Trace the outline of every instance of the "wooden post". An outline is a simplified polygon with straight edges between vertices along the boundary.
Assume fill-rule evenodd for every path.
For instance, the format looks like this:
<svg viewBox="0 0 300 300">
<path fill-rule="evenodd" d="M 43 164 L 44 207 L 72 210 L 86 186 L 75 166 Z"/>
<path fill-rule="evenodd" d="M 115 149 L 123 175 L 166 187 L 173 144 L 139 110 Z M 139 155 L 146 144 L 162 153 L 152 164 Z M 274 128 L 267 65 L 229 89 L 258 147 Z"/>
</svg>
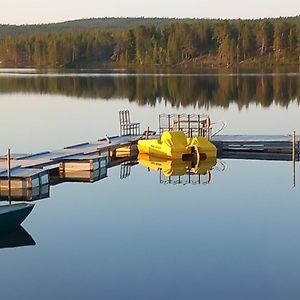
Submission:
<svg viewBox="0 0 300 300">
<path fill-rule="evenodd" d="M 210 139 L 210 117 L 208 116 L 206 120 L 206 126 L 207 134 L 206 138 L 209 139 Z"/>
<path fill-rule="evenodd" d="M 10 148 L 8 148 L 7 153 L 7 171 L 8 187 L 8 200 L 11 205 L 11 152 Z"/>
<path fill-rule="evenodd" d="M 188 137 L 190 137 L 191 139 L 192 135 L 190 131 L 190 114 L 188 114 Z"/>
<path fill-rule="evenodd" d="M 150 127 L 148 126 L 146 134 L 146 139 L 148 139 L 149 135 Z"/>
<path fill-rule="evenodd" d="M 293 131 L 292 140 L 292 153 L 293 169 L 293 187 L 297 186 L 296 185 L 296 135 L 295 131 Z"/>
<path fill-rule="evenodd" d="M 296 150 L 295 152 L 296 148 L 296 136 L 295 131 L 293 131 L 292 138 L 292 158 L 294 162 L 295 158 L 295 156 Z"/>
</svg>

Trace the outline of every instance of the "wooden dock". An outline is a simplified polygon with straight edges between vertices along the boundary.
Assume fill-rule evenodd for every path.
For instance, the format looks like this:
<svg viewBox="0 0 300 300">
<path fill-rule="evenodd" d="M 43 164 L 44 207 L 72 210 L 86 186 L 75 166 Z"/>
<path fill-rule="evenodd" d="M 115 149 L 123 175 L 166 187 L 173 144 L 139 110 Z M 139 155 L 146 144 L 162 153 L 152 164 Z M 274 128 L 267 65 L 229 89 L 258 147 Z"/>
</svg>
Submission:
<svg viewBox="0 0 300 300">
<path fill-rule="evenodd" d="M 122 163 L 125 156 L 129 156 L 133 153 L 136 153 L 136 145 L 141 136 L 131 135 L 100 139 L 100 140 L 90 143 L 88 142 L 65 147 L 62 149 L 31 154 L 12 154 L 10 162 L 10 179 L 8 178 L 7 165 L 7 155 L 0 156 L 0 197 L 5 198 L 9 196 L 14 197 L 20 196 L 20 198 L 28 199 L 43 198 L 49 196 L 49 185 L 59 184 L 68 181 L 92 182 L 106 177 L 108 168 L 118 163 L 119 159 Z"/>
<path fill-rule="evenodd" d="M 34 200 L 49 197 L 50 189 L 50 185 L 54 185 L 66 182 L 93 182 L 101 179 L 107 177 L 107 169 L 130 160 L 137 155 L 137 141 L 146 137 L 142 135 L 124 135 L 108 138 L 104 138 L 91 143 L 89 142 L 68 146 L 61 149 L 31 154 L 12 154 L 10 162 L 10 176 L 8 179 L 7 164 L 7 155 L 0 156 L 0 199 L 4 200 L 9 197 L 19 200 Z M 299 136 L 295 137 L 296 143 L 294 143 L 291 136 L 267 135 L 220 135 L 212 138 L 211 141 L 217 146 L 219 158 L 239 159 L 274 160 L 299 161 L 300 149 Z M 122 177 L 126 177 L 126 170 L 124 170 Z M 150 138 L 158 138 L 158 136 L 154 136 Z"/>
</svg>

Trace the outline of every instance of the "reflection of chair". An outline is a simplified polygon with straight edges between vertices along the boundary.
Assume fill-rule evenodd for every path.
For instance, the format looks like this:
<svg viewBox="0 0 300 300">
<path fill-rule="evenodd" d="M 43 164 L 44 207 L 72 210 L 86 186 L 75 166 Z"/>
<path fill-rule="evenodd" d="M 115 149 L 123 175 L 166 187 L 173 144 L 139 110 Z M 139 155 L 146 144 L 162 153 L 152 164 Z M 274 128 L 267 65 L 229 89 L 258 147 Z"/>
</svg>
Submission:
<svg viewBox="0 0 300 300">
<path fill-rule="evenodd" d="M 119 112 L 120 128 L 120 135 L 139 135 L 140 133 L 140 123 L 131 123 L 130 118 L 130 114 L 128 110 L 124 110 Z"/>
<path fill-rule="evenodd" d="M 124 179 L 130 176 L 131 170 L 131 166 L 130 161 L 128 162 L 122 163 L 120 167 L 120 179 Z"/>
</svg>

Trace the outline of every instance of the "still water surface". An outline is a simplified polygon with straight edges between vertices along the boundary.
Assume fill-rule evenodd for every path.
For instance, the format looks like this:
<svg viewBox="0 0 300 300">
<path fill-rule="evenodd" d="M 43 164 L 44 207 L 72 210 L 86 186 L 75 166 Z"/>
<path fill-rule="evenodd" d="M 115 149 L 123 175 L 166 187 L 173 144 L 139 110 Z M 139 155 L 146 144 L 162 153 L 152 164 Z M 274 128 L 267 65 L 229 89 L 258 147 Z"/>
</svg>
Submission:
<svg viewBox="0 0 300 300">
<path fill-rule="evenodd" d="M 22 225 L 31 238 L 27 236 L 27 246 L 21 246 L 24 234 L 14 240 L 18 247 L 6 248 L 7 241 L 0 237 L 0 266 L 1 298 L 6 299 L 244 299 L 298 299 L 300 295 L 299 279 L 300 273 L 300 193 L 299 184 L 292 188 L 292 163 L 288 162 L 225 160 L 226 170 L 213 169 L 211 184 L 162 184 L 158 173 L 137 165 L 131 168 L 129 177 L 120 180 L 120 166 L 108 170 L 108 177 L 93 184 L 69 183 L 51 187 L 50 198 L 37 201 L 34 209 Z M 295 130 L 300 131 L 300 74 L 295 72 L 236 74 L 165 74 L 148 72 L 144 75 L 122 70 L 106 72 L 98 71 L 67 74 L 6 71 L 0 75 L 0 104 L 1 109 L 0 151 L 2 155 L 9 146 L 15 152 L 24 153 L 55 149 L 75 143 L 94 140 L 107 134 L 112 135 L 118 134 L 118 110 L 129 109 L 133 120 L 142 122 L 142 128 L 158 128 L 158 113 L 209 113 L 214 120 L 224 119 L 230 122 L 224 133 L 265 134 L 285 134 Z"/>
</svg>

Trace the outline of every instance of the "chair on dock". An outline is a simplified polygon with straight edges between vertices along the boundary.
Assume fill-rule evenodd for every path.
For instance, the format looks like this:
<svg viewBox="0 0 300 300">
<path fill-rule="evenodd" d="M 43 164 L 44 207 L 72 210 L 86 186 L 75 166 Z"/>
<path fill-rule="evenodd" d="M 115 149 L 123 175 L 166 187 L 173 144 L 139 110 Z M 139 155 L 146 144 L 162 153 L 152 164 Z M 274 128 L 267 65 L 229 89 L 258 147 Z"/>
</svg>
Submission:
<svg viewBox="0 0 300 300">
<path fill-rule="evenodd" d="M 129 110 L 122 110 L 124 111 L 119 111 L 120 130 L 120 134 L 121 136 L 128 135 L 140 135 L 140 123 L 131 123 L 130 119 L 130 115 Z"/>
</svg>

